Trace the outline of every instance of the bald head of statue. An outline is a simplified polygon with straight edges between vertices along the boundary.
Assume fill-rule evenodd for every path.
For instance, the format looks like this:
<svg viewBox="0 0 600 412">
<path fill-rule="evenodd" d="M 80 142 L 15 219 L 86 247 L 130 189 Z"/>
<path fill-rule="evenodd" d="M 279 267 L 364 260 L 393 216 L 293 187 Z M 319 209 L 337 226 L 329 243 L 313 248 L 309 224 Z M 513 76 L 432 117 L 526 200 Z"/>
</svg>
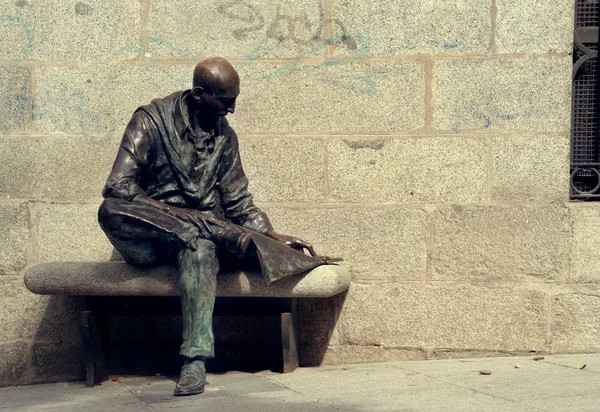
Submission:
<svg viewBox="0 0 600 412">
<path fill-rule="evenodd" d="M 236 99 L 239 94 L 240 79 L 237 73 L 231 64 L 225 59 L 218 57 L 212 57 L 197 64 L 194 70 L 193 79 L 193 86 L 191 95 L 195 104 L 203 116 L 213 117 L 225 116 L 229 113 L 234 113 Z"/>
</svg>

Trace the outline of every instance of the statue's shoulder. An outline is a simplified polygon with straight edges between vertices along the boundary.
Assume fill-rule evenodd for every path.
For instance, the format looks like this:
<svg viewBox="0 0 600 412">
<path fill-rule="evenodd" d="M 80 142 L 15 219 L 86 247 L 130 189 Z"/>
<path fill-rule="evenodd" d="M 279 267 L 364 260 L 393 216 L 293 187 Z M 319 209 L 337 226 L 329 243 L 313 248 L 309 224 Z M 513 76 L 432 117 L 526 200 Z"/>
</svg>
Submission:
<svg viewBox="0 0 600 412">
<path fill-rule="evenodd" d="M 141 111 L 153 113 L 156 112 L 168 111 L 172 110 L 173 106 L 178 100 L 182 94 L 182 91 L 177 91 L 167 96 L 160 98 L 153 99 L 149 104 L 140 106 L 136 111 Z"/>
</svg>

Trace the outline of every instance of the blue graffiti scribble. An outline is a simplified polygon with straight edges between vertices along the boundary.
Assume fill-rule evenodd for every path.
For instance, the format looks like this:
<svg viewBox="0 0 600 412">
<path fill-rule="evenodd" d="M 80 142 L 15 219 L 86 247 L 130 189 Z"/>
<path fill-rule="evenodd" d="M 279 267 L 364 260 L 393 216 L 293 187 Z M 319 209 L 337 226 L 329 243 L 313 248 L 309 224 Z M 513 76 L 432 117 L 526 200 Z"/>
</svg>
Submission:
<svg viewBox="0 0 600 412">
<path fill-rule="evenodd" d="M 42 90 L 38 92 L 38 106 L 32 106 L 33 120 L 47 121 L 60 131 L 80 133 L 84 135 L 100 135 L 100 138 L 108 137 L 116 131 L 116 120 L 110 116 L 104 117 L 98 115 L 97 109 L 91 107 L 86 101 L 84 92 L 80 90 L 74 90 L 67 85 L 61 82 L 56 91 Z"/>
<path fill-rule="evenodd" d="M 514 120 L 516 117 L 516 115 L 506 114 L 501 114 L 497 115 L 497 117 L 503 120 Z"/>
<path fill-rule="evenodd" d="M 28 59 L 31 55 L 34 47 L 35 39 L 34 31 L 25 20 L 18 16 L 10 15 L 0 15 L 0 22 L 7 22 L 14 23 L 18 25 L 24 30 L 26 37 L 26 41 L 23 46 L 21 53 L 22 55 L 9 64 L 8 65 L 0 66 L 0 70 L 10 68 L 18 64 L 20 61 Z"/>
<path fill-rule="evenodd" d="M 321 52 L 330 44 L 337 44 L 345 46 L 353 59 L 357 60 L 368 56 L 370 52 L 370 38 L 359 33 L 350 32 L 343 29 L 341 33 L 334 34 L 326 40 L 317 40 L 290 64 L 279 67 L 263 75 L 261 79 L 269 83 L 297 73 L 349 64 L 347 61 L 341 60 L 327 61 L 319 65 L 304 65 L 303 60 Z M 132 52 L 140 56 L 144 56 L 149 59 L 151 66 L 168 78 L 178 83 L 189 84 L 193 80 L 192 76 L 175 76 L 157 60 L 152 59 L 150 55 L 142 48 L 142 44 L 146 42 L 166 47 L 175 56 L 186 59 L 193 57 L 193 55 L 169 41 L 155 36 L 150 36 L 139 39 L 132 44 L 121 47 L 118 51 L 118 56 L 123 56 Z M 316 80 L 335 85 L 356 94 L 372 94 L 376 92 L 376 79 L 368 74 L 346 75 L 339 75 L 325 74 Z M 266 36 L 259 41 L 248 56 L 249 60 L 256 60 L 267 57 L 272 56 L 284 40 Z"/>
<path fill-rule="evenodd" d="M 328 44 L 337 43 L 343 43 L 351 39 L 355 44 L 350 51 L 353 56 L 354 60 L 367 56 L 370 49 L 370 40 L 368 37 L 353 33 L 346 32 L 342 34 L 335 34 L 325 41 L 320 41 L 312 47 L 300 57 L 294 60 L 291 65 L 283 66 L 278 68 L 273 71 L 262 76 L 262 80 L 270 83 L 276 80 L 301 72 L 313 71 L 323 68 L 346 65 L 349 63 L 344 60 L 339 60 L 327 61 L 319 65 L 303 65 L 302 60 L 324 49 Z M 356 94 L 374 94 L 376 91 L 376 80 L 372 75 L 366 74 L 350 74 L 344 75 L 324 74 L 316 80 L 329 83 Z M 254 52 L 250 55 L 255 55 Z"/>
</svg>

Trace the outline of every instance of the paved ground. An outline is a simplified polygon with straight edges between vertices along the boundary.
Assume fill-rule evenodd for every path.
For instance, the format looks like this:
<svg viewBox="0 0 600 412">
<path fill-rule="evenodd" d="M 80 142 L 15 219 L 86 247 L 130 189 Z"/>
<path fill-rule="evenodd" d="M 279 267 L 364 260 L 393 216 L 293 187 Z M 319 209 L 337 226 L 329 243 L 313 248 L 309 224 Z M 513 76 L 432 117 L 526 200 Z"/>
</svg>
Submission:
<svg viewBox="0 0 600 412">
<path fill-rule="evenodd" d="M 230 372 L 222 374 L 210 374 L 206 392 L 198 396 L 178 398 L 172 396 L 174 380 L 166 377 L 125 377 L 122 382 L 108 382 L 93 388 L 85 388 L 83 383 L 66 383 L 0 388 L 0 412 L 34 411 L 99 412 L 122 411 L 220 411 L 233 412 L 356 411 L 372 412 L 395 411 L 504 411 L 600 411 L 600 354 L 580 355 L 546 356 L 544 360 L 534 361 L 533 356 L 523 357 L 409 362 L 334 366 L 300 369 L 291 374 L 283 375 L 267 372 L 254 373 Z M 491 375 L 485 376 L 478 373 L 485 369 L 493 371 Z"/>
</svg>

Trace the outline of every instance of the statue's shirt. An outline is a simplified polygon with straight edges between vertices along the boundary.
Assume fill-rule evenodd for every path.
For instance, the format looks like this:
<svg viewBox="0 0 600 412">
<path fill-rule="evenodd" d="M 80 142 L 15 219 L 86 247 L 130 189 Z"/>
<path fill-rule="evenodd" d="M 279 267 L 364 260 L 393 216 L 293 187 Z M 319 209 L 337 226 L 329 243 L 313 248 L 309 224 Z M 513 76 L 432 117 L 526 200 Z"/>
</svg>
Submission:
<svg viewBox="0 0 600 412">
<path fill-rule="evenodd" d="M 220 205 L 229 221 L 242 225 L 254 219 L 259 226 L 262 213 L 255 205 L 248 189 L 248 181 L 242 167 L 237 136 L 224 117 L 218 118 L 214 129 L 209 132 L 194 133 L 183 113 L 187 90 L 154 101 L 149 105 L 140 107 L 133 115 L 124 133 L 114 165 L 103 192 L 103 196 L 131 200 L 139 194 L 144 194 L 156 200 L 179 207 L 186 207 L 210 212 Z"/>
</svg>

